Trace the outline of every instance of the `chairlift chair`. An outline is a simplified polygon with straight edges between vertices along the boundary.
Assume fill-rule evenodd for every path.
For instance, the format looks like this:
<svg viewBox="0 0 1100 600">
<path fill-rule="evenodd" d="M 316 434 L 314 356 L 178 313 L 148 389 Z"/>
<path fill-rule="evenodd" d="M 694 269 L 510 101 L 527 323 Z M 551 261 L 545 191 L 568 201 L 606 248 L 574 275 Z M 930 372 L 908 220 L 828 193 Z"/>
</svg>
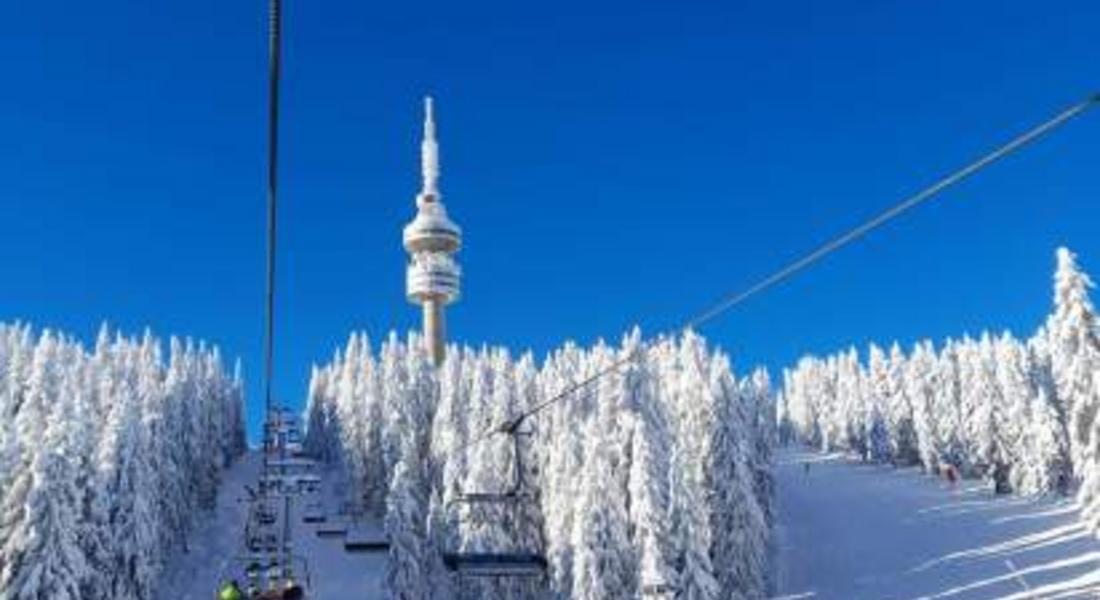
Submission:
<svg viewBox="0 0 1100 600">
<path fill-rule="evenodd" d="M 501 578 L 523 578 L 544 576 L 548 567 L 548 560 L 539 550 L 527 548 L 479 550 L 451 550 L 443 553 L 442 560 L 447 569 L 459 576 Z M 513 439 L 513 481 L 511 486 L 503 492 L 475 492 L 461 494 L 448 504 L 449 510 L 455 510 L 458 505 L 500 507 L 512 510 L 515 515 L 513 522 L 519 521 L 519 515 L 523 514 L 522 508 L 534 505 L 537 501 L 537 496 L 528 489 L 524 475 L 524 467 L 519 436 L 531 434 L 527 431 L 519 431 L 517 425 L 503 431 Z"/>
<path fill-rule="evenodd" d="M 245 582 L 245 597 L 251 600 L 305 600 L 311 587 L 311 575 L 308 562 L 301 556 L 285 554 L 281 555 L 270 555 L 251 553 L 234 557 L 223 569 L 220 581 L 228 581 L 232 580 Z"/>
<path fill-rule="evenodd" d="M 280 550 L 279 537 L 275 532 L 267 529 L 254 529 L 246 532 L 246 537 L 245 544 L 249 551 L 254 552 L 276 552 Z"/>
<path fill-rule="evenodd" d="M 276 523 L 278 512 L 272 504 L 262 497 L 254 496 L 250 500 L 249 514 L 248 516 L 250 521 L 260 525 L 270 525 Z"/>
<path fill-rule="evenodd" d="M 268 466 L 274 469 L 291 472 L 300 473 L 311 473 L 316 471 L 318 467 L 318 462 L 312 459 L 300 457 L 294 457 L 292 456 L 284 459 L 280 458 L 272 459 L 268 461 Z"/>
<path fill-rule="evenodd" d="M 321 479 L 318 475 L 310 473 L 300 474 L 271 474 L 261 477 L 260 484 L 261 490 L 266 490 L 277 494 L 286 495 L 311 494 L 320 491 Z"/>
<path fill-rule="evenodd" d="M 299 475 L 294 478 L 297 490 L 300 493 L 315 493 L 319 491 L 321 483 L 321 478 L 317 475 L 309 473 Z"/>
<path fill-rule="evenodd" d="M 678 591 L 677 587 L 669 583 L 660 582 L 658 583 L 644 583 L 641 587 L 641 594 L 644 599 L 654 599 L 675 598 Z"/>
<path fill-rule="evenodd" d="M 383 552 L 388 550 L 390 545 L 388 537 L 382 527 L 377 522 L 364 522 L 356 519 L 347 529 L 344 544 L 345 551 L 352 553 L 375 552 Z"/>
<path fill-rule="evenodd" d="M 320 538 L 341 538 L 345 537 L 348 531 L 348 521 L 345 514 L 326 514 L 323 521 L 316 523 L 315 535 Z"/>
<path fill-rule="evenodd" d="M 260 508 L 256 513 L 256 520 L 259 525 L 265 526 L 274 525 L 277 519 L 275 512 L 268 509 Z"/>
<path fill-rule="evenodd" d="M 276 510 L 266 502 L 258 498 L 254 498 L 250 506 L 244 532 L 245 540 L 245 546 L 252 552 L 270 552 L 279 550 L 279 537 L 276 525 L 278 516 Z"/>
<path fill-rule="evenodd" d="M 544 575 L 548 567 L 547 559 L 542 554 L 526 552 L 496 553 L 456 553 L 444 553 L 443 560 L 445 567 L 451 571 L 464 576 L 475 577 L 508 577 L 512 578 L 531 577 L 540 577 Z"/>
<path fill-rule="evenodd" d="M 303 510 L 302 517 L 304 523 L 320 523 L 326 520 L 324 509 L 321 503 L 317 502 L 313 502 L 306 505 Z"/>
<path fill-rule="evenodd" d="M 318 524 L 315 532 L 318 538 L 330 538 L 345 537 L 348 532 L 348 526 L 344 523 L 327 519 Z"/>
</svg>

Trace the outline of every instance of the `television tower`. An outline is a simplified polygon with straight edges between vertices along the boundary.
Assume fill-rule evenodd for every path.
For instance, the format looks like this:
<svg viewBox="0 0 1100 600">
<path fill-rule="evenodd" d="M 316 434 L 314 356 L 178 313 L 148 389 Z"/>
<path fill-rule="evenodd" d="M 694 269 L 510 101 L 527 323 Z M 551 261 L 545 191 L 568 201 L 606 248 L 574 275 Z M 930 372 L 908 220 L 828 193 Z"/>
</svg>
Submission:
<svg viewBox="0 0 1100 600">
<path fill-rule="evenodd" d="M 461 247 L 461 229 L 448 217 L 438 187 L 439 169 L 439 155 L 432 99 L 428 96 L 425 100 L 425 116 L 421 155 L 423 186 L 416 198 L 417 212 L 415 218 L 403 229 L 403 244 L 410 257 L 406 277 L 407 298 L 412 303 L 421 305 L 423 312 L 423 336 L 425 349 L 436 366 L 441 365 L 445 357 L 446 333 L 444 307 L 459 298 L 461 271 L 453 256 Z"/>
</svg>

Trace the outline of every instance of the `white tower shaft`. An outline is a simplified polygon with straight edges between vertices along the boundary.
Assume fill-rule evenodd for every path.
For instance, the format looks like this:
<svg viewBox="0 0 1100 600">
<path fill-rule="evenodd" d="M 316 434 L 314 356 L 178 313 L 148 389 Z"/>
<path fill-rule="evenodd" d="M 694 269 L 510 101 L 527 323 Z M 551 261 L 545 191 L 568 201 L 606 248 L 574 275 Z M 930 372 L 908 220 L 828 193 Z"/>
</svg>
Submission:
<svg viewBox="0 0 1100 600">
<path fill-rule="evenodd" d="M 422 302 L 423 335 L 425 350 L 435 366 L 441 365 L 445 359 L 446 337 L 446 328 L 443 303 L 441 299 L 427 298 Z"/>
</svg>

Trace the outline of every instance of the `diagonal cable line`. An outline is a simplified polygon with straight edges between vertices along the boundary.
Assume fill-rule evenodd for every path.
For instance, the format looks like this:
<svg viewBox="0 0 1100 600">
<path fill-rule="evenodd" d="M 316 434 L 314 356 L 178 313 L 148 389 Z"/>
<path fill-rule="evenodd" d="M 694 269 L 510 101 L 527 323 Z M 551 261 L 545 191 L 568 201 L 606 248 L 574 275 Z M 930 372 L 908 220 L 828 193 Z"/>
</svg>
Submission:
<svg viewBox="0 0 1100 600">
<path fill-rule="evenodd" d="M 851 244 L 915 208 L 932 200 L 948 189 L 970 178 L 979 172 L 1059 128 L 1076 117 L 1100 104 L 1100 92 L 1096 92 L 1062 110 L 1050 118 L 909 196 L 859 225 L 835 237 L 744 289 L 728 296 L 683 322 L 674 332 L 679 333 L 695 329 L 714 320 L 750 299 L 795 276 L 837 251 Z M 473 438 L 459 449 L 464 449 L 482 442 L 491 437 L 516 431 L 527 419 L 568 398 L 574 393 L 617 371 L 649 350 L 653 343 L 663 338 L 659 336 L 643 344 L 585 378 L 568 386 L 556 395 L 538 403 L 517 416 L 487 430 Z"/>
</svg>

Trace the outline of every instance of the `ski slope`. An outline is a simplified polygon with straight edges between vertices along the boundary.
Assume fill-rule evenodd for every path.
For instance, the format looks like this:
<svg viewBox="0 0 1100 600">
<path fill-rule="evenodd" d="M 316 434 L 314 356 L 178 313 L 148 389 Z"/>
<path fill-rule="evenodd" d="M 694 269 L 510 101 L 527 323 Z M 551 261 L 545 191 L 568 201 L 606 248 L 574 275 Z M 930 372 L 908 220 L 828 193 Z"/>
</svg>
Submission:
<svg viewBox="0 0 1100 600">
<path fill-rule="evenodd" d="M 238 500 L 246 496 L 244 485 L 255 486 L 261 460 L 260 452 L 253 451 L 248 453 L 227 472 L 218 496 L 216 512 L 196 529 L 188 552 L 177 555 L 175 561 L 166 568 L 161 588 L 168 593 L 163 597 L 184 600 L 209 600 L 214 598 L 218 585 L 227 576 L 243 581 L 241 573 L 232 573 L 234 557 L 243 553 L 243 530 L 248 505 Z M 315 534 L 315 526 L 301 521 L 302 501 L 292 504 L 293 553 L 307 558 L 310 578 L 309 600 L 323 600 L 349 598 L 368 600 L 381 599 L 386 553 L 349 554 L 344 551 L 342 539 L 318 538 Z M 328 515 L 335 514 L 339 503 L 333 490 L 335 486 L 331 476 L 324 476 L 321 495 Z"/>
<path fill-rule="evenodd" d="M 1100 598 L 1100 545 L 1077 521 L 1076 509 L 1071 502 L 994 496 L 980 483 L 965 480 L 954 487 L 914 470 L 857 464 L 837 455 L 785 451 L 779 455 L 777 467 L 779 525 L 777 535 L 777 570 L 778 598 L 828 600 L 946 599 L 959 600 L 1065 598 Z M 807 460 L 811 464 L 808 474 L 803 467 Z"/>
</svg>

